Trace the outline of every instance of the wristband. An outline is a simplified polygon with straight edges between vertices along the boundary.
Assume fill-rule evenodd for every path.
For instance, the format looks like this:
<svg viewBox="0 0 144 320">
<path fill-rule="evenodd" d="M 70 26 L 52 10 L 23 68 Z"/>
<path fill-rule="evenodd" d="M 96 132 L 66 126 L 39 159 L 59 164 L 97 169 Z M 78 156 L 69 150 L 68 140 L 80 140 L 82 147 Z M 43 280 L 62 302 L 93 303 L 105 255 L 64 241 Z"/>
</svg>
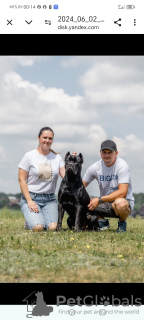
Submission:
<svg viewBox="0 0 144 320">
<path fill-rule="evenodd" d="M 99 204 L 102 204 L 103 202 L 104 201 L 100 198 L 102 197 L 99 197 Z"/>
</svg>

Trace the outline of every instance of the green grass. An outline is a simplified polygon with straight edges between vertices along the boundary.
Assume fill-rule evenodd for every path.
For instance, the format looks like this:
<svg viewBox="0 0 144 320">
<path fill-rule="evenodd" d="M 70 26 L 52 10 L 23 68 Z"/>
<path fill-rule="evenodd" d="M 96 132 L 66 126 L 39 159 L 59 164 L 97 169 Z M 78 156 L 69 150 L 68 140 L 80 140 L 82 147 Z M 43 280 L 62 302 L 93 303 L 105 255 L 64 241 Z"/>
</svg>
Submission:
<svg viewBox="0 0 144 320">
<path fill-rule="evenodd" d="M 144 282 L 143 276 L 144 264 L 144 219 L 138 218 L 128 218 L 127 223 L 127 233 L 116 234 L 118 219 L 109 219 L 111 228 L 102 232 L 73 232 L 67 228 L 66 219 L 68 215 L 65 215 L 63 223 L 63 230 L 59 232 L 45 231 L 37 233 L 23 229 L 24 219 L 20 211 L 11 211 L 3 208 L 0 212 L 0 282 L 6 283 L 7 282 L 12 283 L 16 282 L 39 283 L 63 283 L 67 282 L 76 283 L 86 283 L 90 282 L 95 283 L 132 283 L 140 283 Z"/>
</svg>

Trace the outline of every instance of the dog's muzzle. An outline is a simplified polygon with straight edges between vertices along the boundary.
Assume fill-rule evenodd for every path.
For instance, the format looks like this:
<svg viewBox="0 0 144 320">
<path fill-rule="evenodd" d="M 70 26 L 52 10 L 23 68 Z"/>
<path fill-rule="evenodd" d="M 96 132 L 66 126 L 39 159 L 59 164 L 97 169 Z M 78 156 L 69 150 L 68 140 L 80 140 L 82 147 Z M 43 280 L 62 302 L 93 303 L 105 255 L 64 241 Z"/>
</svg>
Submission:
<svg viewBox="0 0 144 320">
<path fill-rule="evenodd" d="M 77 174 L 77 170 L 73 164 L 68 164 L 67 169 L 66 167 L 66 172 L 68 172 L 68 173 L 76 175 Z"/>
</svg>

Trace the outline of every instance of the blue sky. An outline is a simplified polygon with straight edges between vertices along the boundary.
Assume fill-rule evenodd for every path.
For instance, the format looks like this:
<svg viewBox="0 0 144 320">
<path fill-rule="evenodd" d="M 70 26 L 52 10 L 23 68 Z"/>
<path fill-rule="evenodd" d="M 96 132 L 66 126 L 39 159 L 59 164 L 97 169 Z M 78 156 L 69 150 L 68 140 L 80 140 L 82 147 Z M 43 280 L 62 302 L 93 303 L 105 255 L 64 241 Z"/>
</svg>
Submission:
<svg viewBox="0 0 144 320">
<path fill-rule="evenodd" d="M 128 162 L 132 178 L 133 192 L 137 193 L 144 192 L 144 185 L 143 180 L 144 172 L 143 168 L 144 150 L 144 132 L 143 128 L 144 114 L 144 56 L 0 56 L 0 109 L 1 113 L 0 122 L 1 139 L 0 144 L 0 167 L 1 171 L 0 184 L 0 192 L 13 193 L 20 192 L 18 181 L 18 165 L 25 152 L 29 151 L 37 147 L 37 138 L 39 130 L 44 126 L 48 126 L 52 127 L 55 133 L 53 148 L 61 154 L 63 158 L 66 152 L 75 150 L 83 153 L 84 159 L 82 174 L 83 175 L 88 166 L 100 159 L 99 151 L 101 142 L 106 139 L 113 139 L 117 144 L 120 156 Z M 99 195 L 99 194 L 96 180 L 87 189 L 91 195 Z M 61 180 L 59 179 L 57 190 Z"/>
<path fill-rule="evenodd" d="M 29 81 L 36 83 L 40 82 L 45 84 L 46 87 L 56 87 L 58 88 L 63 87 L 66 93 L 74 95 L 77 94 L 81 93 L 82 95 L 82 89 L 78 82 L 76 80 L 80 74 L 86 70 L 86 66 L 84 65 L 80 66 L 77 68 L 73 68 L 73 70 L 68 69 L 70 68 L 64 68 L 62 65 L 62 61 L 67 58 L 66 57 L 62 59 L 60 56 L 55 56 L 53 57 L 49 57 L 49 62 L 48 60 L 46 64 L 44 63 L 39 63 L 35 64 L 29 68 L 30 67 L 17 66 L 17 70 L 19 74 L 20 74 L 24 77 L 22 78 L 27 80 L 28 74 L 29 76 Z"/>
</svg>

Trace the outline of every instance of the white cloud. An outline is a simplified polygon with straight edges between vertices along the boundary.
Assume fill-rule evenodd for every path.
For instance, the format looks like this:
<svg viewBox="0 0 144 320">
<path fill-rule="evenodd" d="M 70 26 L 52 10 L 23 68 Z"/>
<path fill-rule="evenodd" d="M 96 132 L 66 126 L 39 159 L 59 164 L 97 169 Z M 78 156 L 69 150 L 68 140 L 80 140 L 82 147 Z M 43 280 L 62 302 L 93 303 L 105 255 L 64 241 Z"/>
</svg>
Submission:
<svg viewBox="0 0 144 320">
<path fill-rule="evenodd" d="M 129 67 L 125 67 L 117 66 L 107 63 L 103 63 L 98 65 L 94 64 L 80 79 L 80 83 L 83 87 L 86 98 L 92 103 L 97 105 L 102 104 L 118 104 L 125 105 L 126 103 L 131 104 L 137 103 L 140 104 L 144 103 L 144 91 L 143 89 L 144 83 L 139 82 L 137 81 L 138 75 L 138 71 Z M 119 112 L 119 110 L 116 111 Z"/>
<path fill-rule="evenodd" d="M 5 163 L 3 162 L 7 161 L 6 152 L 4 147 L 2 146 L 0 146 L 0 163 Z"/>
<path fill-rule="evenodd" d="M 96 65 L 98 66 L 102 64 L 108 64 L 112 65 L 116 67 L 119 66 L 120 68 L 127 69 L 127 68 L 132 69 L 137 71 L 137 80 L 143 79 L 144 61 L 144 56 L 104 56 L 106 55 L 101 56 L 95 55 L 97 56 L 66 56 L 62 57 L 61 65 L 66 68 L 71 68 L 86 67 Z"/>
<path fill-rule="evenodd" d="M 75 151 L 78 153 L 82 152 L 81 153 L 88 159 L 86 160 L 91 159 L 92 162 L 96 157 L 100 158 L 100 146 L 102 141 L 108 138 L 106 133 L 101 126 L 92 124 L 93 125 L 86 126 L 88 125 L 81 126 L 71 125 L 67 125 L 64 129 L 59 127 L 56 130 L 56 136 L 58 136 L 58 132 L 61 132 L 60 137 L 60 141 L 54 141 L 54 149 L 59 150 L 61 150 L 64 154 L 68 151 L 73 152 L 71 151 Z"/>
<path fill-rule="evenodd" d="M 20 133 L 31 132 L 31 128 L 30 123 L 34 123 L 34 125 L 41 123 L 49 123 L 52 125 L 69 125 L 69 123 L 76 125 L 84 123 L 91 123 L 91 117 L 88 117 L 88 111 L 82 108 L 83 97 L 79 95 L 71 96 L 65 93 L 63 89 L 55 88 L 47 88 L 39 84 L 33 84 L 28 81 L 24 81 L 16 72 L 9 72 L 4 77 L 4 85 L 0 88 L 1 94 L 1 98 L 0 107 L 2 115 L 1 120 L 0 118 L 1 126 L 0 131 L 9 134 Z M 93 120 L 97 117 L 96 112 L 93 111 Z"/>
<path fill-rule="evenodd" d="M 23 66 L 31 66 L 33 65 L 37 62 L 46 61 L 51 59 L 51 57 L 49 56 L 11 56 L 10 59 L 12 59 L 13 62 L 17 64 L 19 64 Z"/>
<path fill-rule="evenodd" d="M 142 115 L 144 112 L 144 105 L 143 104 L 141 105 L 137 104 L 139 105 L 133 105 L 127 108 L 130 115 L 135 116 L 142 116 Z"/>
<path fill-rule="evenodd" d="M 0 85 L 3 81 L 3 79 L 2 77 L 7 73 L 13 72 L 14 69 L 18 66 L 27 67 L 25 66 L 30 67 L 37 63 L 49 61 L 49 60 L 53 58 L 50 56 L 0 56 Z"/>
<path fill-rule="evenodd" d="M 124 156 L 130 154 L 132 156 L 136 155 L 133 153 L 144 150 L 144 141 L 137 138 L 134 134 L 130 134 L 125 137 L 125 139 L 119 138 L 121 137 L 114 136 L 113 139 L 116 143 L 118 148 L 119 153 Z"/>
<path fill-rule="evenodd" d="M 119 153 L 119 156 L 126 160 L 129 166 L 132 180 L 133 190 L 134 193 L 144 192 L 143 179 L 143 174 L 144 176 L 143 169 L 144 149 L 144 141 L 140 139 L 137 138 L 135 134 L 132 134 L 125 136 L 124 139 L 120 138 L 121 137 L 114 136 L 113 139 L 117 144 L 118 149 Z"/>
<path fill-rule="evenodd" d="M 16 65 L 20 65 L 25 67 L 26 66 L 31 66 L 38 62 L 44 61 L 48 61 L 53 58 L 50 56 L 0 56 L 0 70 L 5 70 L 5 73 L 8 70 L 13 70 Z"/>
</svg>

